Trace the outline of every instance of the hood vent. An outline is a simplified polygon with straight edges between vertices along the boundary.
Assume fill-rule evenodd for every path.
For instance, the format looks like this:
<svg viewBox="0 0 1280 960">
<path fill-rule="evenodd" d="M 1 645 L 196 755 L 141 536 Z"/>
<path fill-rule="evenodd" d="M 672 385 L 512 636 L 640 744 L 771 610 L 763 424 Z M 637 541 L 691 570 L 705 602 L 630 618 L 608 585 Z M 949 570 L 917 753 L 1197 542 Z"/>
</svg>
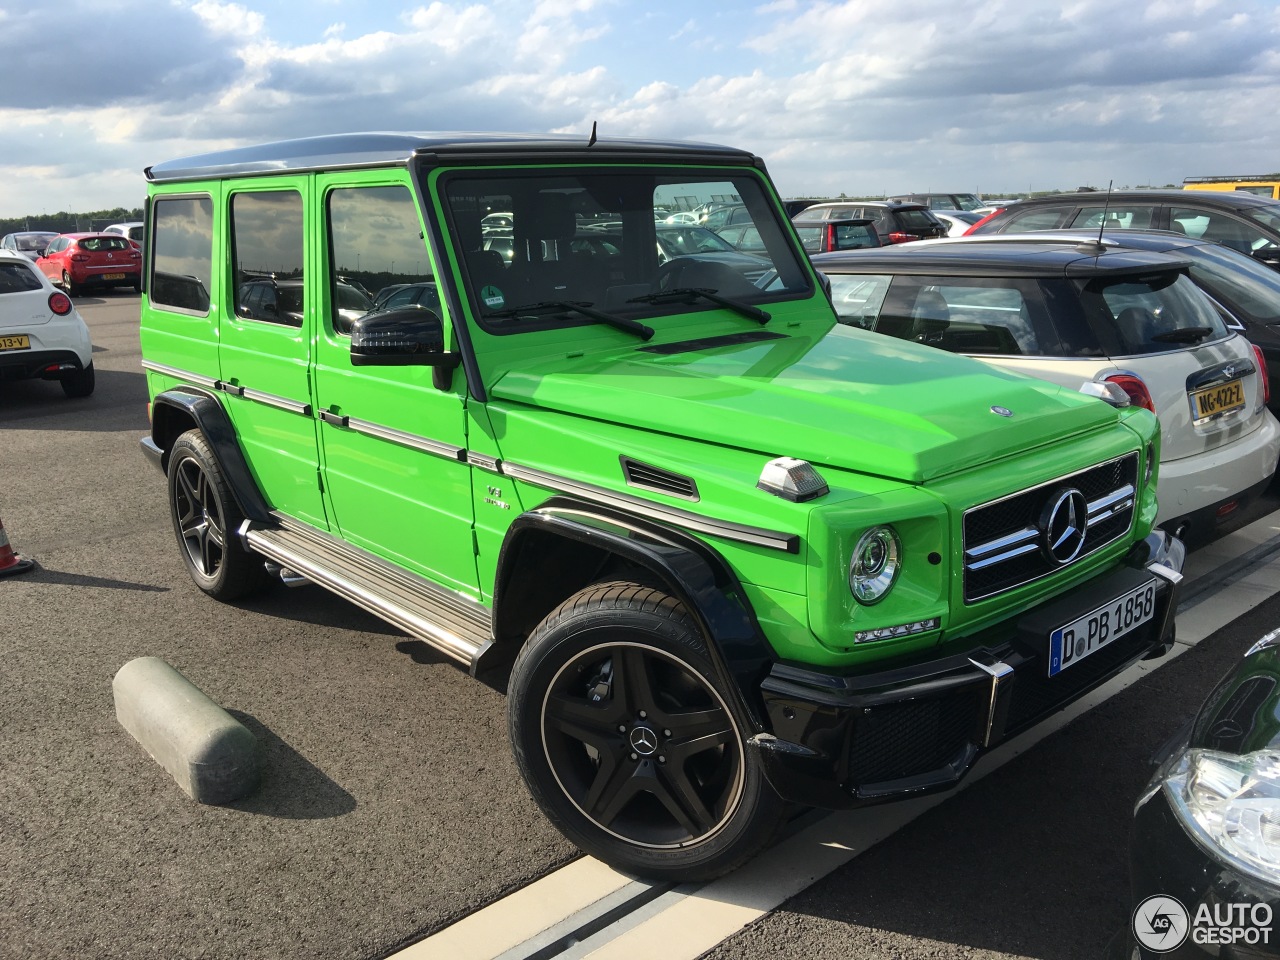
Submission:
<svg viewBox="0 0 1280 960">
<path fill-rule="evenodd" d="M 620 460 L 627 485 L 691 501 L 699 500 L 696 484 L 692 478 L 636 461 L 621 455 Z"/>
</svg>

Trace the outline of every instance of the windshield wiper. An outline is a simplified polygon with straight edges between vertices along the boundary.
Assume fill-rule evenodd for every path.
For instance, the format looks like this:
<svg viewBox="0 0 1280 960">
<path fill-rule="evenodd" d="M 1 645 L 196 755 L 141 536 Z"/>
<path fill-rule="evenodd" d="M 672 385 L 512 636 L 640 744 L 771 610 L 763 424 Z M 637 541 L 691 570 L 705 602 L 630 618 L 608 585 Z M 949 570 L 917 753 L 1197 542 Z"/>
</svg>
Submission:
<svg viewBox="0 0 1280 960">
<path fill-rule="evenodd" d="M 575 312 L 595 321 L 638 336 L 647 341 L 654 337 L 655 329 L 637 321 L 592 309 L 592 303 L 584 301 L 541 301 L 506 310 L 487 314 L 486 318 L 518 318 L 529 311 L 543 311 L 553 309 Z"/>
<path fill-rule="evenodd" d="M 723 297 L 709 288 L 679 287 L 657 293 L 630 298 L 627 302 L 634 302 L 656 304 L 683 301 L 687 302 L 694 298 L 700 297 L 722 306 L 750 319 L 756 320 L 763 325 L 769 322 L 771 315 L 764 310 L 737 300 Z"/>
<path fill-rule="evenodd" d="M 1198 326 L 1173 330 L 1153 335 L 1150 339 L 1160 342 L 1183 343 L 1196 343 L 1203 340 L 1213 333 L 1213 327 Z"/>
</svg>

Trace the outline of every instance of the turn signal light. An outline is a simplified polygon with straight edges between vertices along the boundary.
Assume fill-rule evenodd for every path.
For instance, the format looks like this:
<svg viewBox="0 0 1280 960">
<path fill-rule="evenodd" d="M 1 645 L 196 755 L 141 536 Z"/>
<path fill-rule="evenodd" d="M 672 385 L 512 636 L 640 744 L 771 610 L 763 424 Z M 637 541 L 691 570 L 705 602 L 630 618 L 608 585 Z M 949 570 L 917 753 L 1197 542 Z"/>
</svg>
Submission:
<svg viewBox="0 0 1280 960">
<path fill-rule="evenodd" d="M 1115 374 L 1105 378 L 1105 382 L 1116 384 L 1128 394 L 1133 405 L 1142 407 L 1156 414 L 1154 401 L 1150 392 L 1144 381 L 1138 376 L 1131 374 Z"/>
<path fill-rule="evenodd" d="M 53 313 L 59 316 L 64 316 L 71 312 L 73 307 L 72 302 L 68 296 L 62 292 L 53 292 L 48 299 L 48 306 Z"/>
</svg>

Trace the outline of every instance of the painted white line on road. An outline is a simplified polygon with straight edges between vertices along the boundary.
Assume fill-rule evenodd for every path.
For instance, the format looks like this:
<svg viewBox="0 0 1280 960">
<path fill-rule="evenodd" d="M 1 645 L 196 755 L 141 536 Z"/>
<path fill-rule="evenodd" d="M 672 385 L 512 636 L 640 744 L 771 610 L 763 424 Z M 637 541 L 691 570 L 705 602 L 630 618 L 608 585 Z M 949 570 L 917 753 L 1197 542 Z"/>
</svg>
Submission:
<svg viewBox="0 0 1280 960">
<path fill-rule="evenodd" d="M 703 886 L 670 890 L 616 922 L 579 940 L 569 937 L 561 950 L 549 952 L 546 943 L 533 944 L 537 935 L 556 927 L 572 927 L 572 914 L 619 890 L 631 880 L 590 858 L 581 859 L 394 956 L 391 960 L 441 959 L 484 960 L 536 955 L 564 960 L 652 960 L 693 960 L 954 794 L 992 772 L 1275 594 L 1280 587 L 1280 553 L 1278 549 L 1237 577 L 1211 586 L 1177 620 L 1177 643 L 1168 656 L 1152 661 L 1140 662 L 1029 731 L 982 756 L 955 791 L 884 806 L 824 814 L 733 873 Z M 1211 580 L 1228 565 L 1254 551 L 1264 551 L 1280 534 L 1279 510 L 1189 556 L 1185 586 Z M 523 896 L 543 884 L 550 895 Z M 599 884 L 596 897 L 578 876 Z M 563 891 L 574 891 L 576 898 L 561 899 Z"/>
<path fill-rule="evenodd" d="M 455 923 L 436 934 L 395 954 L 396 960 L 489 960 L 532 939 L 538 934 L 633 882 L 633 878 L 623 875 L 597 860 L 588 857 L 577 860 Z"/>
</svg>

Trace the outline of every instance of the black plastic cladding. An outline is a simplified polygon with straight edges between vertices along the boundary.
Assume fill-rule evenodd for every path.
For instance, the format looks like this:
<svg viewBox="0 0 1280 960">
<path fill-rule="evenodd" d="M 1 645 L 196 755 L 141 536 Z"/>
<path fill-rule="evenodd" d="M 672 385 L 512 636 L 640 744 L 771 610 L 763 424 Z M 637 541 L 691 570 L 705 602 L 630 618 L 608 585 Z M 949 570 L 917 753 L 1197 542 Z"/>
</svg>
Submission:
<svg viewBox="0 0 1280 960">
<path fill-rule="evenodd" d="M 592 504 L 557 496 L 514 519 L 500 553 L 494 593 L 494 634 L 499 646 L 510 635 L 509 623 L 517 617 L 504 602 L 522 537 L 533 530 L 582 543 L 644 567 L 662 579 L 697 621 L 707 642 L 707 652 L 722 687 L 735 693 L 731 699 L 746 724 L 757 733 L 768 729 L 758 685 L 775 657 L 744 598 L 737 578 L 718 556 L 695 538 Z"/>
</svg>

